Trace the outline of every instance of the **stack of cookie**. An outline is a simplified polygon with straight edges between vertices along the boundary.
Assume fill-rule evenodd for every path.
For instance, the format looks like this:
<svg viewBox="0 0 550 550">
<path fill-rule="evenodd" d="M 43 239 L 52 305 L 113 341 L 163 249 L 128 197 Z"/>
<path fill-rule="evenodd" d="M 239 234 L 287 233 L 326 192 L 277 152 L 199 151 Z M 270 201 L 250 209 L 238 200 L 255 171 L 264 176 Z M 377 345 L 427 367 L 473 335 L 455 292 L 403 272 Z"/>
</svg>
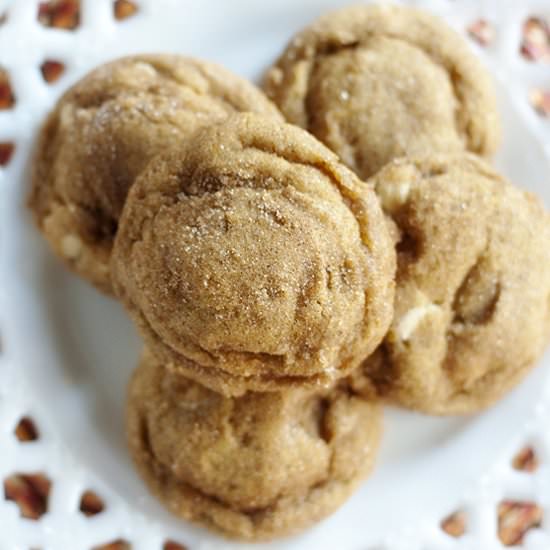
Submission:
<svg viewBox="0 0 550 550">
<path fill-rule="evenodd" d="M 97 69 L 66 93 L 46 122 L 38 146 L 30 204 L 39 226 L 54 250 L 77 273 L 120 299 L 141 333 L 147 348 L 129 386 L 127 436 L 135 463 L 151 490 L 176 514 L 232 536 L 252 540 L 267 539 L 301 530 L 336 510 L 372 468 L 381 430 L 381 400 L 433 414 L 473 413 L 493 403 L 522 378 L 538 358 L 550 334 L 550 218 L 537 199 L 506 182 L 482 157 L 490 157 L 498 147 L 499 123 L 490 80 L 463 40 L 436 18 L 406 7 L 356 6 L 324 17 L 296 36 L 263 81 L 266 92 L 280 111 L 253 85 L 212 64 L 175 56 L 141 56 L 123 59 Z"/>
</svg>

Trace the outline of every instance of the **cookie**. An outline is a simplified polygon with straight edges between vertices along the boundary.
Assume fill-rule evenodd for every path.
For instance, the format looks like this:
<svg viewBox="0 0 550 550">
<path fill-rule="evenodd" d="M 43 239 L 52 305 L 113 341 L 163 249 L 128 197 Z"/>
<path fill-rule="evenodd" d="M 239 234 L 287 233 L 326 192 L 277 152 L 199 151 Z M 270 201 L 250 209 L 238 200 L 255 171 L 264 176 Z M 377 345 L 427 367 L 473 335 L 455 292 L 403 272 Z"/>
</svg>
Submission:
<svg viewBox="0 0 550 550">
<path fill-rule="evenodd" d="M 523 379 L 540 355 L 550 336 L 550 217 L 535 197 L 512 186 L 483 161 L 471 154 L 394 161 L 371 179 L 385 211 L 396 226 L 399 241 L 396 246 L 398 261 L 394 320 L 382 345 L 356 374 L 354 389 L 367 393 L 376 388 L 378 393 L 406 407 L 433 414 L 460 414 L 476 412 L 492 404 Z"/>
<path fill-rule="evenodd" d="M 296 35 L 278 61 L 265 76 L 264 89 L 280 108 L 287 120 L 308 130 L 340 156 L 342 160 L 362 178 L 368 178 L 394 158 L 436 152 L 461 152 L 465 150 L 484 156 L 491 156 L 499 144 L 500 128 L 493 87 L 489 77 L 464 40 L 440 19 L 413 8 L 394 5 L 358 5 L 325 15 L 312 25 Z"/>
<path fill-rule="evenodd" d="M 119 219 L 129 187 L 151 158 L 186 139 L 197 129 L 212 122 L 222 120 L 231 113 L 251 110 L 279 118 L 280 114 L 269 100 L 251 84 L 215 64 L 173 55 L 142 55 L 121 59 L 102 66 L 91 72 L 62 96 L 42 129 L 37 148 L 29 203 L 40 229 L 57 255 L 74 271 L 105 292 L 111 292 L 108 264 Z"/>
<path fill-rule="evenodd" d="M 374 192 L 339 162 L 335 155 L 302 129 L 254 114 L 242 114 L 197 133 L 191 146 L 154 160 L 134 184 L 124 209 L 114 247 L 111 268 L 115 291 L 137 324 L 151 351 L 163 361 L 177 365 L 185 375 L 229 396 L 249 390 L 270 391 L 286 387 L 327 384 L 351 371 L 378 345 L 392 320 L 395 254 L 384 216 Z"/>
<path fill-rule="evenodd" d="M 381 409 L 377 404 L 356 396 L 343 383 L 331 389 L 314 391 L 291 389 L 285 392 L 248 393 L 238 398 L 224 397 L 172 371 L 156 361 L 146 352 L 130 383 L 127 405 L 127 434 L 130 451 L 136 466 L 149 488 L 171 512 L 178 516 L 216 530 L 227 536 L 250 540 L 264 540 L 297 532 L 328 516 L 343 503 L 372 468 L 381 433 Z"/>
</svg>

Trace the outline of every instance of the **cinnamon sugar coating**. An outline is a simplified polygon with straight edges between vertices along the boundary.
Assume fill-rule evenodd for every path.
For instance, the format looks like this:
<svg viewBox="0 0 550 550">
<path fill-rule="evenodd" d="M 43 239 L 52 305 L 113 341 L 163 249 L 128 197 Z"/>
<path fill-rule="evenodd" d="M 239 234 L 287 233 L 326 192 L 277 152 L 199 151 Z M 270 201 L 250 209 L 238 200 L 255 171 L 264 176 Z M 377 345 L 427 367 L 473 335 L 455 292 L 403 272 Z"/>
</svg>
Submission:
<svg viewBox="0 0 550 550">
<path fill-rule="evenodd" d="M 290 389 L 284 392 L 248 393 L 238 398 L 224 397 L 166 368 L 146 352 L 130 383 L 127 407 L 127 432 L 129 447 L 136 467 L 152 492 L 176 515 L 216 530 L 230 537 L 252 540 L 265 540 L 297 532 L 326 517 L 343 503 L 372 468 L 379 442 L 381 429 L 381 407 L 353 394 L 343 382 L 330 389 L 313 391 Z"/>
<path fill-rule="evenodd" d="M 132 188 L 122 217 L 111 264 L 115 290 L 139 328 L 152 353 L 187 376 L 231 396 L 248 390 L 271 391 L 290 386 L 317 386 L 346 375 L 377 346 L 391 321 L 394 285 L 395 254 L 382 210 L 373 190 L 346 168 L 317 140 L 299 128 L 254 114 L 242 114 L 197 133 L 190 146 L 154 160 Z"/>
</svg>

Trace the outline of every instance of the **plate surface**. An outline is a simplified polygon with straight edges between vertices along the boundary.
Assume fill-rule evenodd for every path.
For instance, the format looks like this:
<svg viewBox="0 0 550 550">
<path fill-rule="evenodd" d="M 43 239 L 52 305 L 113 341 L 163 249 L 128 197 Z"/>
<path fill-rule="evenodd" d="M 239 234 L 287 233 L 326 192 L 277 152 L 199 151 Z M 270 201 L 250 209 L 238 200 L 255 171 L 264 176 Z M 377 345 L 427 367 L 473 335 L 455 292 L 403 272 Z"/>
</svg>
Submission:
<svg viewBox="0 0 550 550">
<path fill-rule="evenodd" d="M 96 475 L 128 504 L 193 548 L 220 548 L 239 547 L 171 518 L 150 496 L 134 472 L 125 448 L 123 417 L 125 387 L 140 351 L 139 339 L 121 307 L 66 272 L 53 256 L 32 225 L 24 204 L 28 186 L 29 155 L 38 125 L 63 90 L 98 63 L 125 54 L 139 52 L 178 52 L 218 61 L 237 73 L 255 80 L 277 55 L 294 32 L 331 7 L 343 4 L 337 1 L 218 2 L 214 0 L 187 2 L 151 2 L 132 22 L 117 26 L 102 20 L 100 8 L 94 12 L 94 25 L 84 26 L 74 45 L 64 36 L 52 40 L 51 49 L 68 62 L 68 73 L 56 88 L 20 98 L 18 156 L 2 183 L 4 195 L 0 205 L 2 312 L 4 337 L 10 357 L 25 385 L 26 394 L 73 458 Z M 376 472 L 341 510 L 323 523 L 299 537 L 261 547 L 296 549 L 360 549 L 388 539 L 397 530 L 421 526 L 441 517 L 464 499 L 503 451 L 515 443 L 541 405 L 547 401 L 550 360 L 549 354 L 526 382 L 493 409 L 476 417 L 437 419 L 392 409 L 386 411 L 383 447 Z M 497 88 L 504 121 L 504 143 L 496 164 L 517 185 L 538 193 L 550 207 L 550 168 L 539 139 L 533 134 L 516 100 L 500 79 Z M 30 87 L 34 81 L 22 70 L 38 64 L 44 55 L 33 36 L 4 56 Z M 93 35 L 94 51 L 88 46 Z"/>
</svg>

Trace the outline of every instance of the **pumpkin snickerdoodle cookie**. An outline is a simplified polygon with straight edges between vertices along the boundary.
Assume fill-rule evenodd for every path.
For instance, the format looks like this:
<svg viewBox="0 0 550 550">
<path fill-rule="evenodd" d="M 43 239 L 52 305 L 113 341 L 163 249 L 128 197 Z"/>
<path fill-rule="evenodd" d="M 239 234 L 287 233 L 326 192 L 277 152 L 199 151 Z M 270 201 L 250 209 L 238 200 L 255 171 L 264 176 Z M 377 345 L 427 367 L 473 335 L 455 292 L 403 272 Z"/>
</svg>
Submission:
<svg viewBox="0 0 550 550">
<path fill-rule="evenodd" d="M 500 130 L 495 97 L 489 77 L 464 40 L 440 19 L 411 7 L 380 5 L 362 6 L 358 5 L 325 15 L 312 25 L 296 35 L 278 61 L 266 74 L 264 88 L 289 121 L 307 129 L 339 155 L 342 160 L 362 177 L 367 178 L 394 158 L 409 155 L 466 150 L 489 157 L 498 146 Z"/>
<path fill-rule="evenodd" d="M 355 389 L 369 392 L 375 387 L 380 394 L 405 406 L 429 413 L 442 414 L 472 413 L 494 403 L 526 375 L 550 338 L 550 216 L 535 197 L 512 186 L 474 154 L 394 161 L 371 179 L 386 213 L 396 225 L 399 241 L 397 245 L 398 261 L 394 320 L 384 342 L 355 375 Z"/>
<path fill-rule="evenodd" d="M 111 266 L 115 291 L 137 324 L 149 348 L 160 360 L 176 365 L 183 374 L 229 396 L 249 390 L 272 391 L 291 386 L 319 386 L 347 374 L 378 345 L 392 320 L 395 254 L 385 218 L 373 190 L 340 163 L 334 154 L 302 129 L 254 114 L 241 114 L 196 133 L 192 146 L 155 159 L 137 180 L 129 194 L 115 242 Z"/>
<path fill-rule="evenodd" d="M 104 291 L 111 292 L 108 265 L 114 236 L 129 187 L 151 158 L 185 139 L 198 128 L 222 119 L 235 112 L 254 111 L 280 118 L 280 114 L 269 100 L 251 84 L 215 64 L 174 55 L 141 55 L 122 59 L 103 65 L 90 73 L 63 95 L 43 127 L 38 144 L 29 204 L 39 226 L 55 252 L 77 273 Z"/>
<path fill-rule="evenodd" d="M 299 531 L 329 515 L 343 503 L 372 468 L 381 433 L 381 410 L 379 406 L 353 394 L 344 383 L 330 389 L 310 391 L 291 389 L 285 392 L 249 393 L 237 398 L 224 397 L 170 370 L 146 352 L 130 383 L 127 407 L 127 433 L 130 450 L 138 470 L 151 490 L 174 514 L 234 537 L 251 540 L 265 540 Z"/>
</svg>

